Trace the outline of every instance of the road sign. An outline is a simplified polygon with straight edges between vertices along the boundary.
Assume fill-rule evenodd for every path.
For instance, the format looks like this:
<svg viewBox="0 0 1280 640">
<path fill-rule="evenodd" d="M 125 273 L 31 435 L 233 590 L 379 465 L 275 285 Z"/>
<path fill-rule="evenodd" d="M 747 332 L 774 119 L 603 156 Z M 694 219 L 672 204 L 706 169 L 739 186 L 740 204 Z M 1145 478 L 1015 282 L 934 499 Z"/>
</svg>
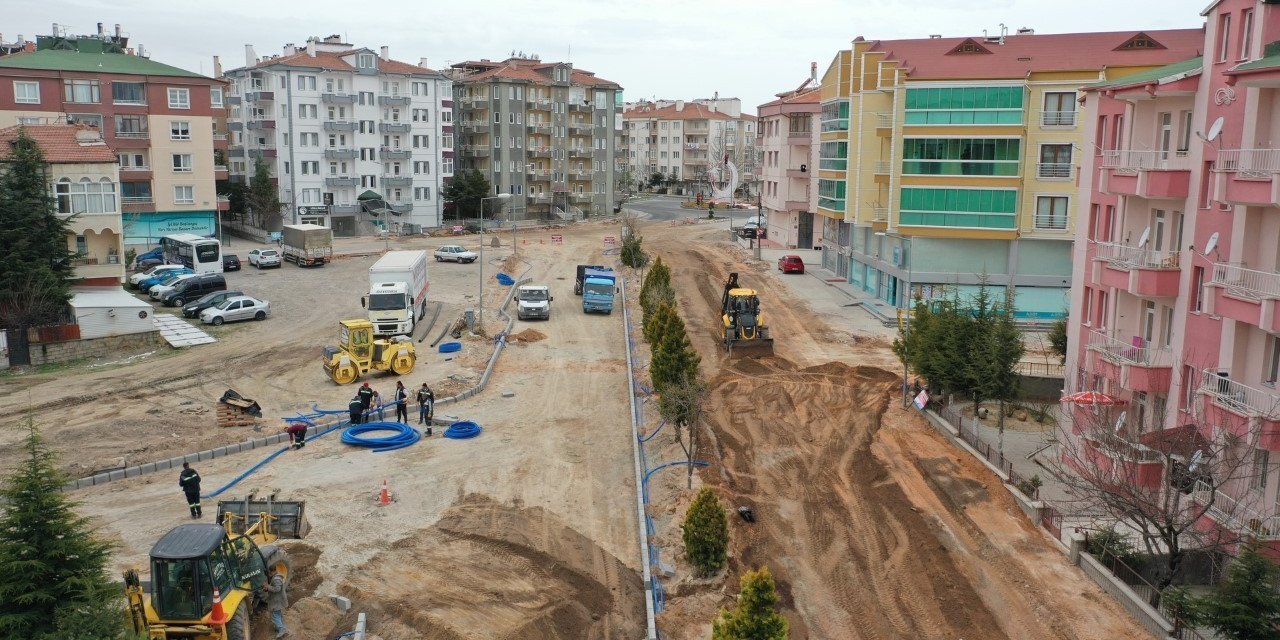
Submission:
<svg viewBox="0 0 1280 640">
<path fill-rule="evenodd" d="M 562 242 L 562 235 L 552 235 L 551 238 L 553 244 L 561 244 Z"/>
<path fill-rule="evenodd" d="M 613 236 L 604 236 L 604 245 L 609 246 L 616 246 L 616 238 Z"/>
</svg>

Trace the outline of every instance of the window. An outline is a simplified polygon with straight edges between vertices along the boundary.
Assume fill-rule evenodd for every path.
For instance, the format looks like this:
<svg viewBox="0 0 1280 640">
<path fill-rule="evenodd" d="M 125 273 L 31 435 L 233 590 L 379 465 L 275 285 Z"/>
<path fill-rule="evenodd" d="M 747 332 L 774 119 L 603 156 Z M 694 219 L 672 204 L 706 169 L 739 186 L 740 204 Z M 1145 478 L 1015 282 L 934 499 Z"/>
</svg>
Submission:
<svg viewBox="0 0 1280 640">
<path fill-rule="evenodd" d="M 65 177 L 53 186 L 58 214 L 113 213 L 117 210 L 115 184 L 105 178 L 96 182 L 84 177 L 79 182 L 73 182 Z"/>
<path fill-rule="evenodd" d="M 134 82 L 112 81 L 111 85 L 112 99 L 113 103 L 118 104 L 141 105 L 146 104 L 145 95 L 145 84 L 140 82 Z"/>
<path fill-rule="evenodd" d="M 311 104 L 298 104 L 298 115 L 299 119 L 314 119 L 318 118 L 318 110 L 317 105 Z"/>
<path fill-rule="evenodd" d="M 14 81 L 14 86 L 15 102 L 23 104 L 38 104 L 40 101 L 39 82 Z"/>
<path fill-rule="evenodd" d="M 1047 144 L 1041 145 L 1040 161 L 1037 172 L 1039 179 L 1069 179 L 1072 175 L 1072 144 Z"/>
<path fill-rule="evenodd" d="M 212 87 L 210 95 L 211 97 L 211 106 L 214 108 L 224 108 L 223 91 L 222 87 Z"/>
<path fill-rule="evenodd" d="M 906 138 L 903 143 L 903 174 L 914 175 L 1005 176 L 1018 176 L 1021 154 L 1021 143 L 1020 139 L 984 138 Z M 822 142 L 820 148 L 820 168 L 842 170 L 846 168 L 848 154 L 846 142 Z"/>
<path fill-rule="evenodd" d="M 119 167 L 120 165 L 121 169 L 146 169 L 147 165 L 145 155 L 141 153 L 117 153 Z"/>
<path fill-rule="evenodd" d="M 453 138 L 452 134 L 442 134 L 441 147 L 448 148 L 453 148 Z"/>
<path fill-rule="evenodd" d="M 174 88 L 172 87 L 168 89 L 168 107 L 176 109 L 190 109 L 190 90 L 187 88 Z"/>
<path fill-rule="evenodd" d="M 1252 9 L 1243 9 L 1242 14 L 1240 37 L 1241 44 L 1240 51 L 1239 60 L 1243 61 L 1249 59 L 1251 55 L 1251 50 L 1254 10 Z"/>
<path fill-rule="evenodd" d="M 66 102 L 83 103 L 96 103 L 100 102 L 100 89 L 98 80 L 69 80 L 64 80 L 64 98 Z"/>
<path fill-rule="evenodd" d="M 1038 196 L 1034 224 L 1035 228 L 1041 230 L 1066 230 L 1068 214 L 1068 196 Z"/>
<path fill-rule="evenodd" d="M 980 189 L 903 187 L 901 191 L 900 224 L 962 228 L 986 228 L 1017 229 L 1018 189 Z"/>
<path fill-rule="evenodd" d="M 1269 450 L 1259 448 L 1254 450 L 1253 457 L 1253 470 L 1252 487 L 1256 490 L 1265 490 L 1267 485 L 1269 466 Z"/>
<path fill-rule="evenodd" d="M 443 158 L 441 162 L 441 172 L 447 174 L 453 174 L 453 162 L 454 162 L 452 158 Z"/>
<path fill-rule="evenodd" d="M 1192 297 L 1190 307 L 1192 311 L 1197 313 L 1201 312 L 1203 307 L 1204 287 L 1204 267 L 1193 267 L 1193 280 L 1191 293 Z"/>
<path fill-rule="evenodd" d="M 297 78 L 297 89 L 301 91 L 315 91 L 317 86 L 316 81 L 317 80 L 316 76 L 300 75 Z"/>
<path fill-rule="evenodd" d="M 171 129 L 170 134 L 171 140 L 191 140 L 189 121 L 171 121 Z"/>
<path fill-rule="evenodd" d="M 74 124 L 82 124 L 94 127 L 101 131 L 103 124 L 103 116 L 99 114 L 82 114 L 71 113 L 67 114 L 67 123 Z"/>
<path fill-rule="evenodd" d="M 440 113 L 441 122 L 447 124 L 452 122 L 452 110 L 445 110 Z"/>
<path fill-rule="evenodd" d="M 194 188 L 191 186 L 174 186 L 174 204 L 194 204 Z"/>
<path fill-rule="evenodd" d="M 1267 345 L 1265 369 L 1263 382 L 1268 386 L 1275 387 L 1278 379 L 1280 379 L 1280 337 L 1273 335 L 1267 335 Z"/>
<path fill-rule="evenodd" d="M 359 105 L 371 105 L 375 104 L 374 95 L 372 92 L 359 92 Z"/>
<path fill-rule="evenodd" d="M 1075 92 L 1045 92 L 1044 97 L 1044 107 L 1041 117 L 1041 126 L 1072 126 L 1076 124 L 1075 116 L 1076 96 Z"/>
<path fill-rule="evenodd" d="M 174 172 L 192 172 L 192 154 L 172 154 L 172 168 Z"/>
<path fill-rule="evenodd" d="M 500 112 L 495 111 L 494 114 L 494 118 L 493 122 L 496 124 L 500 124 L 501 122 L 501 116 Z"/>
<path fill-rule="evenodd" d="M 360 54 L 358 57 L 358 67 L 362 69 L 372 69 L 376 67 L 375 56 L 372 54 Z"/>
<path fill-rule="evenodd" d="M 1022 124 L 1025 90 L 1020 86 L 996 86 L 992 87 L 955 87 L 913 88 L 907 90 L 904 125 L 963 125 L 982 124 L 1010 125 Z M 840 103 L 843 107 L 843 130 L 847 130 L 848 102 Z M 827 128 L 828 108 L 834 105 L 824 105 L 823 118 L 823 131 L 836 130 Z"/>
<path fill-rule="evenodd" d="M 1219 40 L 1218 45 L 1218 49 L 1217 62 L 1225 62 L 1228 60 L 1230 48 L 1229 42 L 1229 38 L 1231 26 L 1231 14 L 1222 14 L 1219 19 L 1218 29 L 1216 34 Z"/>
</svg>

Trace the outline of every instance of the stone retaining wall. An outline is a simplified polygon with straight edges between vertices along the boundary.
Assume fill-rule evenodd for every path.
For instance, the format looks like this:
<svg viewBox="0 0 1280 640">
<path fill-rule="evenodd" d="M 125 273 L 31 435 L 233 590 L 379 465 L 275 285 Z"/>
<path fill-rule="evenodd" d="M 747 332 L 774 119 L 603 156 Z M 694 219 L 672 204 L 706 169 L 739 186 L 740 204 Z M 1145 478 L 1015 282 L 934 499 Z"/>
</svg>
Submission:
<svg viewBox="0 0 1280 640">
<path fill-rule="evenodd" d="M 34 366 L 67 362 L 80 359 L 104 357 L 118 353 L 134 351 L 138 352 L 160 347 L 165 345 L 159 330 L 108 337 L 55 342 L 30 343 L 30 363 Z"/>
</svg>

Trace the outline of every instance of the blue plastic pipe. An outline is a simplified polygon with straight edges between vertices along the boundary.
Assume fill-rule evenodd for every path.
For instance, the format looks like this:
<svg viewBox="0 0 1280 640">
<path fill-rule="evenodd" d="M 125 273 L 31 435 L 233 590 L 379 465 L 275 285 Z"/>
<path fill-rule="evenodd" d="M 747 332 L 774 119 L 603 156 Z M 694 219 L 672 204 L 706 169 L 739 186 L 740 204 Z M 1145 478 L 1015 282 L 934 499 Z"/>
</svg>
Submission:
<svg viewBox="0 0 1280 640">
<path fill-rule="evenodd" d="M 418 442 L 421 438 L 421 433 L 406 424 L 395 422 L 371 422 L 362 424 L 349 426 L 343 433 L 341 439 L 344 444 L 369 448 L 375 453 L 392 451 L 410 446 Z M 393 431 L 393 435 L 378 437 L 368 437 L 363 434 L 378 431 Z"/>
<path fill-rule="evenodd" d="M 458 421 L 451 424 L 444 432 L 445 438 L 458 439 L 467 439 L 477 437 L 482 431 L 482 427 L 476 423 L 471 421 Z"/>
</svg>

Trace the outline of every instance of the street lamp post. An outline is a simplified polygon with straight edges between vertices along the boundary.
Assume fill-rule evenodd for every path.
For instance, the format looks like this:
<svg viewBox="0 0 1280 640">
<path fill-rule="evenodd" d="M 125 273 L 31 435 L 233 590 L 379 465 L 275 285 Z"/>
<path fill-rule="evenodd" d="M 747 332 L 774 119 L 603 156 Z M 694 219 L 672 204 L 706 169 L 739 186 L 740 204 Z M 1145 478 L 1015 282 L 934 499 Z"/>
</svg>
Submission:
<svg viewBox="0 0 1280 640">
<path fill-rule="evenodd" d="M 906 296 L 904 305 L 905 313 L 904 338 L 910 333 L 910 326 L 912 311 L 911 306 L 912 296 L 913 267 L 910 254 L 904 256 L 907 266 L 907 273 Z M 902 386 L 903 408 L 907 407 L 909 403 L 908 388 L 908 373 L 907 364 L 904 351 Z M 876 236 L 896 238 L 904 244 L 904 252 L 908 252 L 907 246 L 913 248 L 913 238 L 889 232 L 876 232 Z"/>
<path fill-rule="evenodd" d="M 478 323 L 482 333 L 484 329 L 483 320 L 483 306 L 484 260 L 483 256 L 484 240 L 484 205 L 486 200 L 507 200 L 511 198 L 510 194 L 499 194 L 494 196 L 482 198 L 480 202 L 480 249 L 478 257 L 478 262 L 480 266 L 478 300 L 477 304 L 478 316 Z"/>
</svg>

